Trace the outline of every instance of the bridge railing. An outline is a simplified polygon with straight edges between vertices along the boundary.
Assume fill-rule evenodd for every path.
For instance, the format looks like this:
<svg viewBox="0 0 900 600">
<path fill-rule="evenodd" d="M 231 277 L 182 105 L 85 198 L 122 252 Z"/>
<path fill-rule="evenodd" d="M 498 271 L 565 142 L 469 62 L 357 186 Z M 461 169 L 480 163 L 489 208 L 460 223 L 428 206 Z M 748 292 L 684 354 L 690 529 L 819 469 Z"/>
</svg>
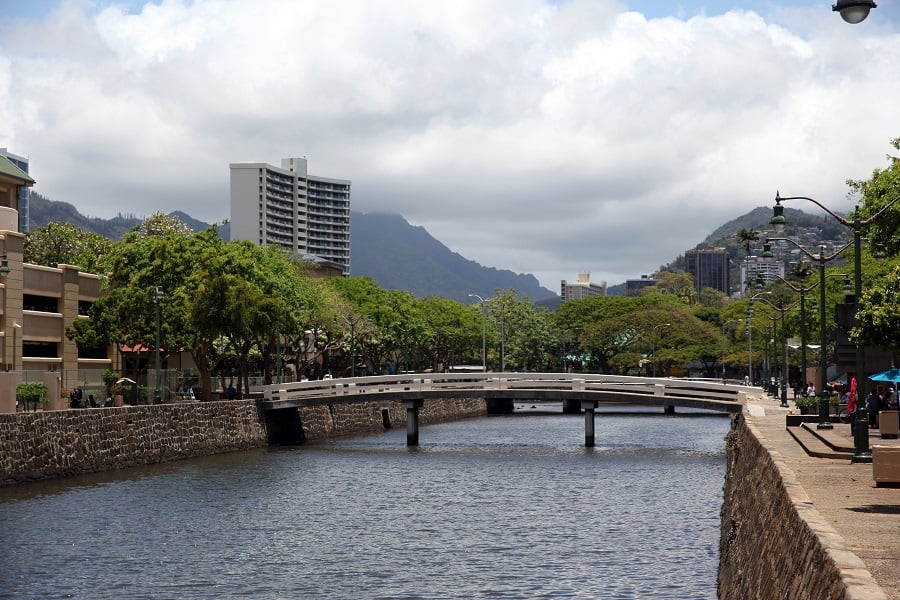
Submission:
<svg viewBox="0 0 900 600">
<path fill-rule="evenodd" d="M 743 401 L 748 387 L 726 384 L 719 381 L 571 373 L 531 373 L 489 372 L 485 373 L 421 373 L 305 381 L 254 387 L 250 390 L 262 394 L 267 401 L 300 400 L 305 398 L 341 397 L 360 394 L 373 395 L 403 391 L 464 390 L 524 390 L 602 391 L 642 396 L 663 396 L 683 398 L 699 398 L 730 401 Z"/>
</svg>

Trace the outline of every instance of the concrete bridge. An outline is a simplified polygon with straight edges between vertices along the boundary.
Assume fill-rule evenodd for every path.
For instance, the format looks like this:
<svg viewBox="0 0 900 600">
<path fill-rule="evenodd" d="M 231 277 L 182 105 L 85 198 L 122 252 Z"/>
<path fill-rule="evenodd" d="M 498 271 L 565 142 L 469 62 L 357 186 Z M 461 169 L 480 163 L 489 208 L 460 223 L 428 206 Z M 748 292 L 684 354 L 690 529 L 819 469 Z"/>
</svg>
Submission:
<svg viewBox="0 0 900 600">
<path fill-rule="evenodd" d="M 666 414 L 674 414 L 676 406 L 728 413 L 739 412 L 747 390 L 745 386 L 727 384 L 720 381 L 638 377 L 572 373 L 424 373 L 308 381 L 255 387 L 251 391 L 263 394 L 262 409 L 272 411 L 294 408 L 369 401 L 375 399 L 400 401 L 407 410 L 407 446 L 417 446 L 419 435 L 419 410 L 425 401 L 464 397 L 485 398 L 489 413 L 513 412 L 514 401 L 540 402 L 545 401 L 563 402 L 563 412 L 572 413 L 585 412 L 585 447 L 595 446 L 594 422 L 596 410 L 600 403 L 612 403 L 661 407 Z"/>
</svg>

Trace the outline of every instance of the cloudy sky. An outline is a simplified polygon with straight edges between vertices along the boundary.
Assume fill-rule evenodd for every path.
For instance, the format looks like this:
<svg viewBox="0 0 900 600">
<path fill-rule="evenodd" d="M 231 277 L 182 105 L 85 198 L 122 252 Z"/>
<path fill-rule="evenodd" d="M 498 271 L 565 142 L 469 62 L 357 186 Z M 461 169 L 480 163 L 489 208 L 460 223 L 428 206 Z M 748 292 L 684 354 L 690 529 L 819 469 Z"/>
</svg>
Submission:
<svg viewBox="0 0 900 600">
<path fill-rule="evenodd" d="M 354 211 L 395 213 L 424 228 L 453 250 L 484 265 L 533 274 L 552 291 L 584 270 L 612 285 L 653 271 L 703 240 L 712 229 L 758 206 L 771 206 L 774 194 L 813 196 L 837 211 L 852 208 L 845 179 L 864 179 L 886 163 L 890 140 L 900 135 L 900 1 L 882 0 L 862 25 L 847 25 L 831 10 L 831 0 L 710 1 L 546 0 L 309 0 L 131 0 L 0 0 L 0 146 L 30 158 L 36 191 L 97 217 L 179 210 L 210 223 L 229 219 L 229 162 L 279 162 L 282 157 L 307 156 L 313 175 L 351 179 Z"/>
</svg>

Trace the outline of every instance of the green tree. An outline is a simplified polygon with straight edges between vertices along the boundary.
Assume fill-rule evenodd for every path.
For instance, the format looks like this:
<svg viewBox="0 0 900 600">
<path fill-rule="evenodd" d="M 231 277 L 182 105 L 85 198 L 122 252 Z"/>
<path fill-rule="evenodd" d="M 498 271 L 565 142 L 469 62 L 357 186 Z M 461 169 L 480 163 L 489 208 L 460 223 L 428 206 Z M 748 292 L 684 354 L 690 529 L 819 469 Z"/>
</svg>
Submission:
<svg viewBox="0 0 900 600">
<path fill-rule="evenodd" d="M 78 266 L 84 272 L 103 274 L 104 259 L 112 248 L 112 241 L 100 235 L 88 232 L 68 223 L 51 223 L 26 234 L 24 245 L 24 261 L 28 263 L 53 267 L 63 264 Z"/>
<path fill-rule="evenodd" d="M 204 299 L 202 293 L 210 287 L 204 277 L 217 271 L 208 264 L 224 256 L 226 245 L 212 228 L 194 236 L 178 228 L 162 231 L 160 236 L 144 235 L 139 227 L 126 234 L 123 240 L 114 244 L 105 260 L 110 277 L 108 293 L 92 304 L 89 320 L 76 320 L 66 334 L 81 346 L 94 347 L 104 344 L 115 343 L 156 349 L 156 313 L 160 315 L 160 351 L 164 354 L 172 349 L 189 348 L 200 372 L 203 394 L 207 400 L 211 389 L 211 350 L 215 337 L 210 337 L 209 315 L 196 308 L 196 303 Z M 158 286 L 164 293 L 158 303 L 154 295 Z"/>
<path fill-rule="evenodd" d="M 864 202 L 859 209 L 860 217 L 864 219 L 876 213 L 900 196 L 900 157 L 887 155 L 888 167 L 874 169 L 871 178 L 867 180 L 848 180 L 847 182 L 853 195 L 861 196 Z M 889 256 L 900 256 L 900 240 L 896 234 L 900 226 L 900 201 L 880 217 L 868 228 L 867 236 L 872 244 Z M 900 150 L 900 137 L 889 142 L 894 149 Z"/>
<path fill-rule="evenodd" d="M 431 296 L 421 300 L 423 326 L 422 351 L 429 359 L 431 368 L 437 371 L 455 364 L 481 364 L 482 321 L 480 304 L 471 307 L 452 300 L 435 296 Z"/>
<path fill-rule="evenodd" d="M 16 386 L 16 393 L 17 397 L 22 398 L 26 411 L 31 404 L 32 410 L 36 410 L 38 403 L 47 401 L 47 395 L 48 389 L 43 383 L 31 382 L 26 383 L 21 383 Z"/>
<path fill-rule="evenodd" d="M 752 251 L 752 246 L 760 237 L 760 233 L 752 228 L 743 228 L 738 231 L 737 236 L 745 252 L 745 256 L 751 255 Z"/>
<path fill-rule="evenodd" d="M 860 309 L 857 313 L 856 325 L 851 332 L 851 339 L 854 343 L 879 346 L 890 349 L 896 356 L 900 351 L 900 304 L 900 267 L 895 267 L 890 273 L 867 287 L 864 291 Z"/>
</svg>

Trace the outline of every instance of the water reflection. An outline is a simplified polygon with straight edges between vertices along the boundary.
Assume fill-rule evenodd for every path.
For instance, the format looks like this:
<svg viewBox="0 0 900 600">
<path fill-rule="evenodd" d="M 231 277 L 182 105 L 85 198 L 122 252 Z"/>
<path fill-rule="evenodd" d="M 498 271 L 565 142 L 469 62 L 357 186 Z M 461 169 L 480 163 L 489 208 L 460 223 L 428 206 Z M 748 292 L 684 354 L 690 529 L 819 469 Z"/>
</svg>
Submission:
<svg viewBox="0 0 900 600">
<path fill-rule="evenodd" d="M 405 448 L 405 430 L 298 447 L 256 450 L 0 490 L 0 533 L 4 550 L 0 581 L 1 598 L 299 598 L 714 598 L 727 419 L 672 418 L 661 415 L 598 417 L 596 448 L 583 448 L 583 416 L 546 415 L 479 419 L 422 428 L 420 449 Z"/>
</svg>

